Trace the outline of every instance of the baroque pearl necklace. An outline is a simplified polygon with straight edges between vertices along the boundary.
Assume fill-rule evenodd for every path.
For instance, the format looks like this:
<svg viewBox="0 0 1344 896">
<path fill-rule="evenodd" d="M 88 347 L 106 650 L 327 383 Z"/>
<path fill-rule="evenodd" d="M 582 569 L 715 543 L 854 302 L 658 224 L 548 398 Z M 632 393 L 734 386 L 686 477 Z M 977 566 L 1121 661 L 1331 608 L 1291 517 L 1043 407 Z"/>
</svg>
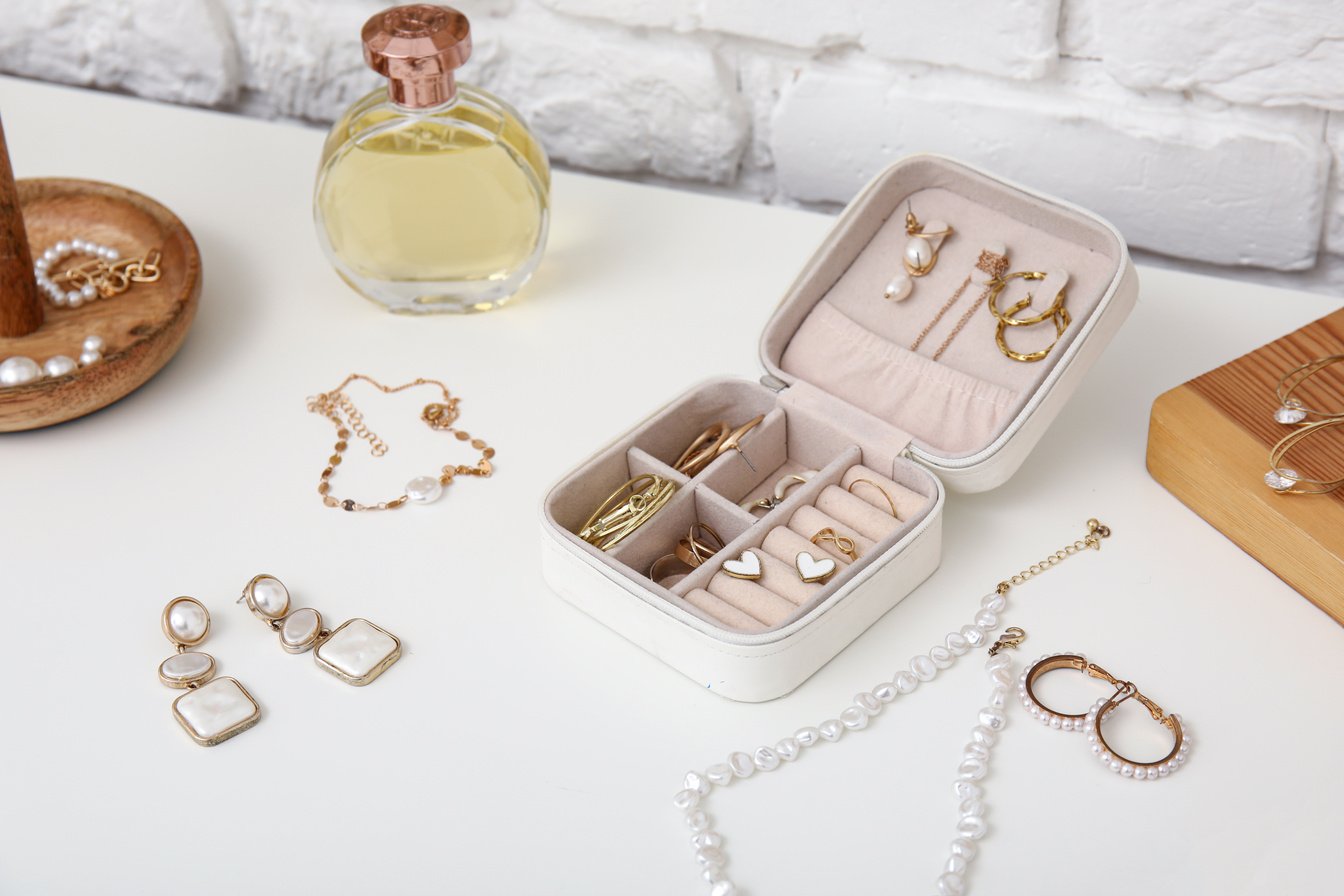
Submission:
<svg viewBox="0 0 1344 896">
<path fill-rule="evenodd" d="M 459 415 L 458 406 L 460 399 L 451 395 L 446 385 L 437 380 L 422 378 L 397 386 L 386 386 L 363 374 L 350 374 L 336 389 L 308 398 L 308 411 L 328 418 L 337 429 L 337 441 L 320 478 L 317 490 L 326 506 L 351 511 L 372 511 L 396 509 L 410 502 L 426 504 L 436 501 L 457 476 L 488 477 L 492 475 L 495 450 L 478 438 L 474 440 L 468 432 L 452 427 Z M 338 499 L 330 494 L 330 481 L 342 459 L 351 435 L 367 440 L 373 457 L 380 457 L 388 451 L 388 445 L 365 425 L 363 414 L 343 391 L 354 381 L 364 381 L 385 394 L 393 394 L 419 386 L 438 386 L 444 401 L 427 404 L 421 412 L 420 419 L 433 430 L 450 432 L 460 441 L 467 441 L 482 454 L 474 466 L 446 464 L 437 474 L 412 478 L 406 485 L 404 493 L 393 499 L 372 504 L 363 504 L 350 499 Z"/>
<path fill-rule="evenodd" d="M 1092 518 L 1086 536 L 1000 584 L 980 600 L 981 607 L 970 624 L 948 634 L 942 643 L 911 659 L 908 668 L 861 694 L 835 717 L 801 729 L 771 746 L 730 753 L 726 761 L 685 775 L 682 789 L 673 796 L 673 806 L 684 814 L 695 858 L 712 896 L 738 896 L 739 890 L 726 874 L 728 858 L 723 839 L 706 810 L 706 802 L 715 787 L 726 787 L 736 780 L 774 771 L 798 759 L 805 750 L 838 741 L 848 732 L 861 730 L 888 705 L 933 679 L 971 649 L 985 645 L 998 628 L 1009 590 L 1081 551 L 1100 548 L 1100 539 L 1110 536 L 1110 529 Z M 992 684 L 987 703 L 979 712 L 958 766 L 952 789 L 959 803 L 955 838 L 951 841 L 949 857 L 934 885 L 939 896 L 961 896 L 966 892 L 965 874 L 977 851 L 977 842 L 988 833 L 981 781 L 988 775 L 990 752 L 1007 722 L 1005 711 L 1010 689 L 1018 686 L 1008 657 L 999 655 L 1001 647 L 1016 647 L 1026 634 L 1013 627 L 992 648 L 985 668 Z"/>
</svg>

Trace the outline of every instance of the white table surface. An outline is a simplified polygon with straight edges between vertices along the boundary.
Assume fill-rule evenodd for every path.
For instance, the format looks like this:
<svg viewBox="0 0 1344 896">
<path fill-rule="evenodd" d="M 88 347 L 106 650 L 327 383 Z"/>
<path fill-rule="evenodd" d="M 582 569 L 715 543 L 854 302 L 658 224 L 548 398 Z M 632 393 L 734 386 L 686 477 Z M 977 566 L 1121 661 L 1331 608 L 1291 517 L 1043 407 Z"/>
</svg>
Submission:
<svg viewBox="0 0 1344 896">
<path fill-rule="evenodd" d="M 1330 298 L 1144 268 L 1140 306 L 1031 459 L 1002 489 L 948 500 L 943 568 L 793 695 L 764 705 L 738 705 L 708 693 L 548 593 L 538 570 L 538 502 L 546 486 L 586 454 L 698 378 L 724 372 L 756 376 L 755 339 L 774 303 L 831 223 L 825 216 L 563 173 L 556 177 L 552 242 L 538 275 L 516 306 L 486 316 L 407 319 L 379 313 L 342 285 L 317 248 L 308 204 L 321 132 L 14 80 L 0 80 L 0 107 L 18 175 L 102 178 L 146 192 L 176 211 L 199 239 L 206 277 L 199 315 L 181 354 L 145 388 L 103 412 L 51 429 L 0 437 L 0 561 L 5 646 L 0 754 L 0 894 L 704 893 L 672 795 L 684 774 L 828 717 L 966 620 L 993 583 L 1078 536 L 1087 516 L 1102 517 L 1115 537 L 1016 593 L 1006 621 L 1030 632 L 1018 662 L 1051 650 L 1080 649 L 1185 717 L 1197 740 L 1190 764 L 1171 780 L 1139 785 L 1098 768 L 1080 736 L 1042 730 L 1015 707 L 988 780 L 991 828 L 968 882 L 977 893 L 1315 893 L 1333 890 L 1343 794 L 1342 629 L 1177 502 L 1143 468 L 1149 405 L 1159 392 L 1333 309 Z M 930 893 L 955 825 L 954 765 L 986 691 L 978 658 L 888 708 L 869 728 L 771 775 L 740 782 L 710 800 L 740 887 L 759 894 Z M 462 425 L 499 448 L 495 478 L 457 483 L 439 505 L 355 516 L 323 508 L 314 489 L 334 434 L 303 402 L 355 369 L 392 381 L 440 376 L 464 397 Z M 215 622 L 205 649 L 257 696 L 265 716 L 255 729 L 213 750 L 194 746 L 177 727 L 154 669 L 171 651 L 158 626 L 163 603 L 183 592 L 204 600 Z M 371 688 L 351 689 L 280 646 L 233 598 L 257 571 L 271 571 L 332 620 L 363 614 L 403 638 L 405 657 Z M 378 396 L 362 404 L 394 450 L 375 464 L 354 442 L 335 492 L 381 498 L 460 449 L 415 424 L 416 398 L 398 404 Z M 629 373 L 604 377 L 593 358 L 628 356 Z"/>
</svg>

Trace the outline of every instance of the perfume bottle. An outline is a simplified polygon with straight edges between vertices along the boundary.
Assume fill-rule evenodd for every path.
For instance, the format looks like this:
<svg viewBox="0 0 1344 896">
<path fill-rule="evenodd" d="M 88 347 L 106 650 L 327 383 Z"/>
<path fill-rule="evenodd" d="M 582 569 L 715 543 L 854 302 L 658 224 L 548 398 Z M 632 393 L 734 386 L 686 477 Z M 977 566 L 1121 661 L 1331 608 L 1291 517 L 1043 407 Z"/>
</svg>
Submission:
<svg viewBox="0 0 1344 896">
<path fill-rule="evenodd" d="M 471 54 L 470 26 L 466 17 L 450 7 L 423 4 L 394 7 L 372 16 L 361 30 L 365 59 L 374 70 L 388 78 L 387 86 L 360 99 L 335 123 L 326 140 L 315 188 L 314 216 L 322 247 L 341 276 L 358 292 L 398 313 L 485 311 L 501 306 L 529 279 L 543 255 L 548 227 L 549 164 L 544 151 L 516 110 L 484 90 L 455 82 L 454 72 Z"/>
</svg>

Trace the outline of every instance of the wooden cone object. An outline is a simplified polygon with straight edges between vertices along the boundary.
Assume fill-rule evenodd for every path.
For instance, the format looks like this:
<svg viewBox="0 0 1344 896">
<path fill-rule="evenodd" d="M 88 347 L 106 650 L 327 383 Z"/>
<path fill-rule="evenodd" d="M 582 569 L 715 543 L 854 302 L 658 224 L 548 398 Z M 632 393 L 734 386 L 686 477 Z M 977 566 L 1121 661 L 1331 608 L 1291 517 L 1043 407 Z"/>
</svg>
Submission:
<svg viewBox="0 0 1344 896">
<path fill-rule="evenodd" d="M 2 122 L 0 119 L 0 338 L 11 338 L 29 335 L 37 330 L 44 322 L 43 308 L 34 276 L 32 258 Z"/>
</svg>

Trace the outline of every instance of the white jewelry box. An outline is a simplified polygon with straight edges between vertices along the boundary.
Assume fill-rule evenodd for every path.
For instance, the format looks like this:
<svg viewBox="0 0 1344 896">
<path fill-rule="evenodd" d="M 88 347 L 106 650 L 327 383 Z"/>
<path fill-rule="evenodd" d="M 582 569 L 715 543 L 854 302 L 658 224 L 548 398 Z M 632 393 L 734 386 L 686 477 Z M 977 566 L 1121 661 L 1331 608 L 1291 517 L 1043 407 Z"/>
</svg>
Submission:
<svg viewBox="0 0 1344 896">
<path fill-rule="evenodd" d="M 1021 465 L 1133 307 L 1139 286 L 1124 240 L 1112 225 L 1079 207 L 1009 183 L 951 159 L 923 154 L 899 161 L 875 177 L 846 208 L 769 319 L 760 344 L 766 374 L 759 383 L 727 378 L 702 381 L 561 478 L 543 500 L 543 575 L 560 596 L 711 691 L 730 699 L 756 703 L 784 695 L 802 683 L 929 576 L 939 564 L 944 489 L 979 492 L 1001 485 Z M 1000 351 L 980 283 L 969 279 L 983 248 L 1006 245 L 1010 271 L 1042 271 L 1043 281 L 1012 280 L 997 302 L 1005 312 L 1031 291 L 1038 297 L 1017 316 L 1040 314 L 1064 287 L 1070 321 L 1046 358 L 1026 364 Z M 783 582 L 780 563 L 769 561 L 778 593 L 725 576 L 719 566 L 747 549 L 785 562 L 813 527 L 829 520 L 862 547 L 853 563 L 826 544 L 811 552 L 845 565 L 822 585 Z M 605 553 L 575 535 L 599 503 L 627 479 L 653 472 L 679 485 L 672 499 L 633 534 Z M 884 286 L 901 270 L 910 211 L 932 232 L 937 221 L 952 225 L 933 267 L 904 302 L 884 299 Z M 695 521 L 719 530 L 727 546 L 679 581 L 658 584 L 648 577 L 652 561 L 669 552 Z M 693 478 L 681 475 L 671 466 L 696 435 L 719 420 L 734 428 L 761 413 L 765 420 Z M 779 477 L 804 469 L 817 472 L 759 518 L 737 504 L 767 494 Z M 1042 350 L 1057 334 L 1049 319 L 1037 326 L 1004 329 L 1004 339 L 1018 353 Z M 900 517 L 866 536 L 837 518 L 841 509 L 871 525 L 873 515 L 852 502 L 861 492 L 868 508 L 887 508 L 890 496 Z M 854 484 L 891 480 L 879 490 Z M 748 619 L 739 606 L 768 619 Z"/>
</svg>

